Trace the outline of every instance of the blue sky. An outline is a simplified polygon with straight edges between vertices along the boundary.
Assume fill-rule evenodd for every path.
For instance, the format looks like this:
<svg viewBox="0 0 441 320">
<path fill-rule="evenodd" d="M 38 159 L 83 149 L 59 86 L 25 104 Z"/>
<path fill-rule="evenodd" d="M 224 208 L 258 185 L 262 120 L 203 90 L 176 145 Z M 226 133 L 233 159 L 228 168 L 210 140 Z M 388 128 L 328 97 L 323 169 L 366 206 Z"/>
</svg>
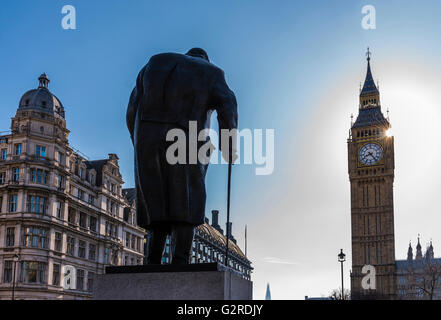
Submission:
<svg viewBox="0 0 441 320">
<path fill-rule="evenodd" d="M 350 229 L 349 188 L 346 166 L 346 141 L 350 114 L 357 112 L 357 99 L 359 83 L 364 80 L 366 47 L 371 46 L 374 78 L 379 79 L 384 102 L 389 102 L 392 118 L 400 119 L 400 106 L 394 104 L 400 96 L 400 81 L 420 84 L 420 90 L 426 90 L 427 73 L 441 69 L 439 37 L 441 24 L 437 21 L 441 7 L 439 1 L 211 1 L 74 1 L 15 1 L 3 0 L 0 14 L 1 108 L 0 131 L 8 130 L 20 98 L 24 92 L 37 86 L 37 77 L 45 71 L 51 80 L 50 89 L 62 102 L 66 110 L 67 127 L 71 130 L 70 143 L 92 159 L 104 158 L 109 153 L 118 153 L 126 187 L 133 186 L 132 149 L 125 123 L 126 106 L 138 72 L 151 55 L 161 52 L 184 52 L 196 46 L 206 49 L 212 62 L 224 69 L 230 87 L 236 94 L 239 106 L 239 124 L 241 128 L 275 129 L 275 170 L 271 176 L 254 176 L 254 166 L 234 166 L 232 206 L 233 231 L 242 246 L 244 225 L 248 224 L 250 258 L 254 263 L 255 298 L 263 298 L 267 282 L 271 283 L 274 299 L 302 299 L 304 295 L 324 295 L 340 285 L 336 256 L 341 246 L 350 254 Z M 423 223 L 416 229 L 406 228 L 413 215 L 404 204 L 412 185 L 408 181 L 409 188 L 396 196 L 396 207 L 403 209 L 402 220 L 396 215 L 396 223 L 404 233 L 397 235 L 397 256 L 401 258 L 410 237 L 426 231 L 428 237 L 437 236 Z M 213 208 L 225 213 L 226 193 L 226 166 L 211 166 L 207 178 L 207 213 Z M 367 4 L 375 5 L 377 12 L 377 30 L 361 29 L 361 8 Z M 77 30 L 62 30 L 61 25 L 61 8 L 67 4 L 75 6 L 77 13 Z M 405 158 L 408 147 L 404 139 L 399 140 L 397 124 L 396 137 L 396 152 Z M 325 196 L 318 191 L 307 187 L 324 183 L 332 183 Z M 404 167 L 395 178 L 405 186 L 407 174 Z M 323 145 L 330 150 L 332 162 L 327 163 L 328 156 L 321 151 Z M 397 96 L 391 94 L 388 100 L 387 87 L 396 88 Z M 434 210 L 436 201 L 428 199 L 429 206 L 426 211 Z M 323 159 L 313 168 L 311 159 Z"/>
</svg>

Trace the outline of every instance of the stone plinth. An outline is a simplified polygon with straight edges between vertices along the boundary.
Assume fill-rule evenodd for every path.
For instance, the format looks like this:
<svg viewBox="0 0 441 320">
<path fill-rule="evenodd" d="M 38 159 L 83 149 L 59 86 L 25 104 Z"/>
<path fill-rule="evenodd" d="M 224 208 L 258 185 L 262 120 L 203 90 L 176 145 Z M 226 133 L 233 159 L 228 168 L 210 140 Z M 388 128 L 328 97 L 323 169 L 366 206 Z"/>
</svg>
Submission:
<svg viewBox="0 0 441 320">
<path fill-rule="evenodd" d="M 94 300 L 252 300 L 252 282 L 243 278 L 235 271 L 224 267 L 216 263 L 209 264 L 194 264 L 182 266 L 164 265 L 131 266 L 117 267 L 107 267 L 105 275 L 96 275 L 94 283 L 93 296 Z"/>
</svg>

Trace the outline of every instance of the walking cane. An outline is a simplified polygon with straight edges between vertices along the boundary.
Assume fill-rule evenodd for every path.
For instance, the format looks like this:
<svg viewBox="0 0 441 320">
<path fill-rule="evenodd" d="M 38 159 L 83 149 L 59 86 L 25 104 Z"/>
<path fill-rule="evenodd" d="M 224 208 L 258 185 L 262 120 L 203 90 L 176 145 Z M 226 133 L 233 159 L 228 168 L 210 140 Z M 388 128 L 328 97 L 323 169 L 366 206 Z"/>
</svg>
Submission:
<svg viewBox="0 0 441 320">
<path fill-rule="evenodd" d="M 232 142 L 230 137 L 229 152 L 228 172 L 227 201 L 227 241 L 226 246 L 225 263 L 225 267 L 229 267 L 228 263 L 229 245 L 229 240 L 231 231 L 230 228 L 230 203 L 231 183 L 232 162 L 232 146 L 231 144 Z"/>
</svg>

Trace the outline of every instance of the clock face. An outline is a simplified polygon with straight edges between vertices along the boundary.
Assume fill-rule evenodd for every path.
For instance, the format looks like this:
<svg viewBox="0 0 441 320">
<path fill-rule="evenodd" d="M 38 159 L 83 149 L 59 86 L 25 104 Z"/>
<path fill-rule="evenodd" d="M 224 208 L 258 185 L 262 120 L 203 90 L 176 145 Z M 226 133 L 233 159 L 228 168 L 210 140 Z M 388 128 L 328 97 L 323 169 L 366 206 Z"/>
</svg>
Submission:
<svg viewBox="0 0 441 320">
<path fill-rule="evenodd" d="M 373 165 L 377 163 L 381 160 L 383 153 L 383 151 L 379 144 L 374 143 L 370 143 L 365 145 L 361 148 L 361 149 L 359 153 L 359 158 L 361 162 L 362 163 L 366 165 Z"/>
</svg>

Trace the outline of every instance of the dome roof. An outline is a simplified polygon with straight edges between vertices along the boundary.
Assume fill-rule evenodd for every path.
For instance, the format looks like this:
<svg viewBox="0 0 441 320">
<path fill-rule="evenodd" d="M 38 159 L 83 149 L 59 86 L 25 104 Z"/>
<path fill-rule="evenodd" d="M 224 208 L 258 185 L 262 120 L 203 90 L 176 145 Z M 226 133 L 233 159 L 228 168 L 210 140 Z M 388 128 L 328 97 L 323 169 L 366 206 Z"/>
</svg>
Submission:
<svg viewBox="0 0 441 320">
<path fill-rule="evenodd" d="M 38 79 L 39 81 L 39 85 L 37 89 L 33 89 L 28 91 L 24 94 L 20 100 L 19 105 L 19 109 L 22 110 L 31 109 L 40 111 L 64 118 L 65 116 L 64 108 L 60 100 L 54 95 L 50 92 L 48 88 L 49 80 L 44 72 Z"/>
</svg>

